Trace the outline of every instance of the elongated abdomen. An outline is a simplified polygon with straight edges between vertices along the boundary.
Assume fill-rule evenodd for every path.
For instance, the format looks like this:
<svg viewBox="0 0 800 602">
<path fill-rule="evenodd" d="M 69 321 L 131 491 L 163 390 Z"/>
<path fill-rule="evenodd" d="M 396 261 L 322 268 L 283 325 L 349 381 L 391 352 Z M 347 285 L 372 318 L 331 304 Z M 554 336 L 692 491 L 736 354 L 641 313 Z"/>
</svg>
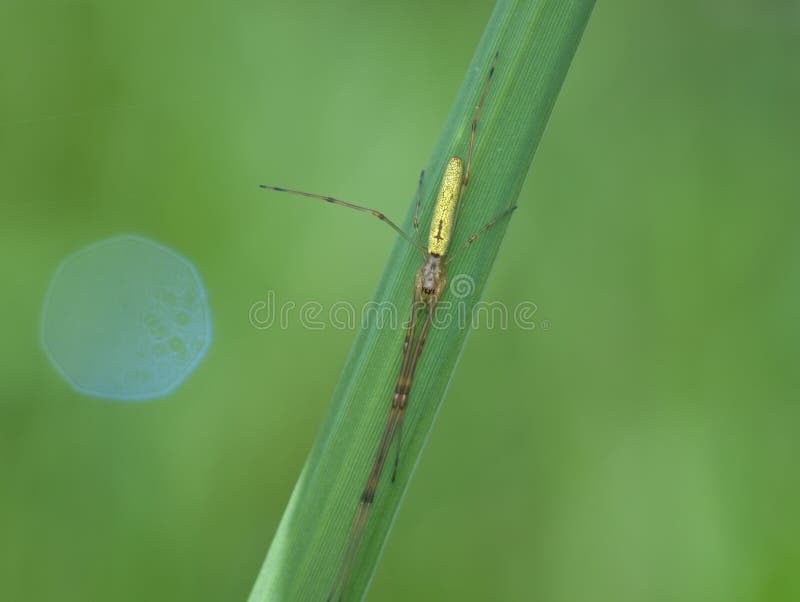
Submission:
<svg viewBox="0 0 800 602">
<path fill-rule="evenodd" d="M 463 176 L 463 165 L 460 158 L 454 156 L 449 161 L 445 170 L 439 190 L 432 219 L 428 245 L 429 253 L 440 256 L 445 255 L 449 246 L 452 234 Z"/>
</svg>

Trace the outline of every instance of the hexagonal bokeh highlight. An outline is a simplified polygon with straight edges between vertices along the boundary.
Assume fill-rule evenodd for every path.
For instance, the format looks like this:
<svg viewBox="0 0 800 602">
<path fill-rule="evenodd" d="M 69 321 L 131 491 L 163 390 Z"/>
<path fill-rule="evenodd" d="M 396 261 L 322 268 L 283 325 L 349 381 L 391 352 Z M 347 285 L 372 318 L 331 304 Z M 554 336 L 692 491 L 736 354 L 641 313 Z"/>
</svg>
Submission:
<svg viewBox="0 0 800 602">
<path fill-rule="evenodd" d="M 44 301 L 41 324 L 41 338 L 44 349 L 56 369 L 75 390 L 92 396 L 115 400 L 142 400 L 163 396 L 174 390 L 197 366 L 207 350 L 211 339 L 211 319 L 206 292 L 197 270 L 186 258 L 161 244 L 135 235 L 122 235 L 95 243 L 65 258 L 54 274 Z"/>
</svg>

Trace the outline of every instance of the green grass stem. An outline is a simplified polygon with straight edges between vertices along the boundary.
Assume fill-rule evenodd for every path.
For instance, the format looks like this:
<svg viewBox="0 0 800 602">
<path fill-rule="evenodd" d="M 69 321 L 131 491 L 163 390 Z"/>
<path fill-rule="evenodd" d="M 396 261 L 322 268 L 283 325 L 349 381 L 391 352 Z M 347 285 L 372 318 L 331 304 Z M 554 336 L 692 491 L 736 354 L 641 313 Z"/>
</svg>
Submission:
<svg viewBox="0 0 800 602">
<path fill-rule="evenodd" d="M 404 321 L 410 308 L 414 273 L 421 263 L 420 253 L 398 237 L 373 296 L 374 303 L 395 309 L 401 323 L 392 328 L 375 320 L 359 331 L 333 395 L 324 423 L 296 485 L 250 597 L 250 602 L 289 602 L 324 601 L 338 568 L 360 495 L 384 426 L 401 359 Z M 452 249 L 456 249 L 483 224 L 516 202 L 554 103 L 594 4 L 593 0 L 500 0 L 491 16 L 426 168 L 420 223 L 426 228 L 443 167 L 451 155 L 466 156 L 471 120 L 494 53 L 499 52 L 496 71 L 478 125 L 472 180 L 463 198 Z M 484 234 L 448 268 L 450 283 L 439 308 L 448 323 L 432 330 L 418 368 L 405 421 L 401 462 L 396 482 L 389 483 L 391 468 L 387 466 L 354 564 L 345 600 L 359 600 L 364 596 L 407 487 L 445 395 L 469 330 L 459 317 L 469 316 L 481 295 L 509 221 L 501 222 Z M 405 227 L 409 232 L 416 199 L 411 201 Z M 481 475 L 476 474 L 476 487 L 480 486 Z M 478 400 L 457 400 L 463 403 L 474 403 Z"/>
</svg>

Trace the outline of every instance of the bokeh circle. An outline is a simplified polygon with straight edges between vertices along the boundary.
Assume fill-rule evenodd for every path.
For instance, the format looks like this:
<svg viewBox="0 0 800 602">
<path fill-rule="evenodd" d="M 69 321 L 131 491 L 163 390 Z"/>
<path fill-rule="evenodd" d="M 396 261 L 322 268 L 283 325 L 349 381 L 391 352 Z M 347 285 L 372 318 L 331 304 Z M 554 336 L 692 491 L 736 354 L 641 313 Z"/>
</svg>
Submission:
<svg viewBox="0 0 800 602">
<path fill-rule="evenodd" d="M 115 400 L 144 400 L 163 396 L 174 390 L 196 367 L 207 351 L 211 338 L 211 320 L 207 296 L 201 278 L 192 263 L 176 252 L 151 240 L 135 235 L 123 235 L 97 242 L 65 258 L 54 274 L 44 301 L 41 323 L 41 341 L 46 353 L 56 369 L 75 390 L 92 396 Z"/>
</svg>

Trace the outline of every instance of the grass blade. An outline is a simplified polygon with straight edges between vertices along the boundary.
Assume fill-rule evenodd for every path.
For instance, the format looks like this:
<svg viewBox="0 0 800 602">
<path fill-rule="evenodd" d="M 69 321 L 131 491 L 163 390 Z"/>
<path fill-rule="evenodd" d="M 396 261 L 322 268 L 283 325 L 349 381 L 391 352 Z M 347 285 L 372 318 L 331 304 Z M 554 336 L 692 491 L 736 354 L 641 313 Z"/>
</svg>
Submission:
<svg viewBox="0 0 800 602">
<path fill-rule="evenodd" d="M 298 481 L 250 597 L 249 602 L 324 601 L 336 574 L 358 501 L 385 422 L 401 358 L 403 332 L 400 324 L 390 325 L 390 315 L 403 322 L 410 307 L 414 273 L 420 263 L 420 254 L 401 239 L 394 247 L 373 298 L 373 306 L 388 322 L 382 325 L 375 318 L 359 332 L 333 396 L 324 424 Z M 427 225 L 439 178 L 449 157 L 466 154 L 472 117 L 494 52 L 500 52 L 494 79 L 482 113 L 476 141 L 473 176 L 463 198 L 453 250 L 484 224 L 516 201 L 551 110 L 593 6 L 593 0 L 500 0 L 490 19 L 426 169 L 420 225 Z M 443 320 L 431 333 L 416 376 L 405 421 L 401 463 L 396 482 L 389 484 L 389 474 L 384 474 L 351 575 L 346 600 L 361 599 L 367 589 L 398 508 L 435 419 L 467 335 L 469 316 L 485 285 L 507 225 L 504 221 L 486 233 L 449 267 L 450 284 L 442 300 Z M 408 232 L 414 209 L 413 199 L 405 224 Z"/>
</svg>

